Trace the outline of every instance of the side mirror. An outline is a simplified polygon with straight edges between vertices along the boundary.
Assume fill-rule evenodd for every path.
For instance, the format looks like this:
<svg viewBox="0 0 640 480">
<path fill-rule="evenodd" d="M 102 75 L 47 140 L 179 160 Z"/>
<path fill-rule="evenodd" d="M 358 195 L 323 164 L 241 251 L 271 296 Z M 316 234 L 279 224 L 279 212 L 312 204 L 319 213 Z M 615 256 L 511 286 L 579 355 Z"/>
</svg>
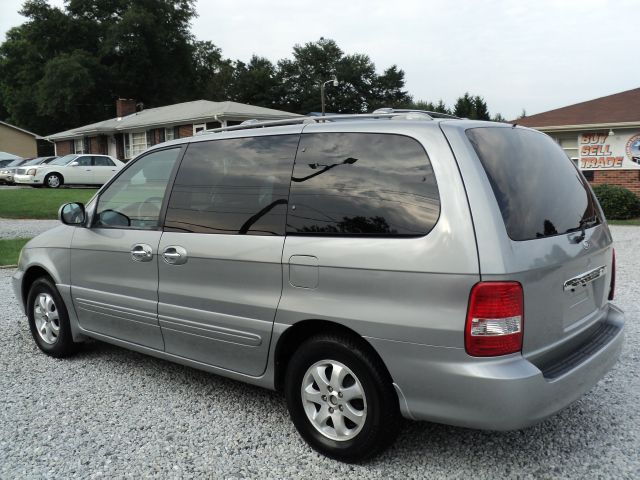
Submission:
<svg viewBox="0 0 640 480">
<path fill-rule="evenodd" d="M 81 203 L 68 203 L 61 206 L 58 213 L 58 218 L 63 224 L 75 226 L 82 225 L 85 223 L 86 216 L 85 213 L 85 206 Z"/>
<path fill-rule="evenodd" d="M 131 226 L 131 222 L 130 218 L 126 215 L 120 212 L 113 210 L 110 209 L 102 211 L 99 215 L 98 218 L 97 226 L 118 227 L 127 227 Z"/>
<path fill-rule="evenodd" d="M 76 167 L 80 164 L 76 161 L 74 161 L 70 163 L 69 166 L 72 167 Z"/>
</svg>

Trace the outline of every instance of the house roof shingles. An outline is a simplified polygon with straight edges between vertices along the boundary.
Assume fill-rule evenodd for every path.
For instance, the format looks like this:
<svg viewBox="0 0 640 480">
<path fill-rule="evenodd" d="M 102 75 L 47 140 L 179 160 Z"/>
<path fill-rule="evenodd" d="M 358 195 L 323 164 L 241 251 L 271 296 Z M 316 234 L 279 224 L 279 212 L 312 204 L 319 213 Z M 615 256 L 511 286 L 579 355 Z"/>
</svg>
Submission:
<svg viewBox="0 0 640 480">
<path fill-rule="evenodd" d="M 140 128 L 196 122 L 217 117 L 223 118 L 268 119 L 283 119 L 300 116 L 299 115 L 283 111 L 228 101 L 222 102 L 216 102 L 204 100 L 198 100 L 143 110 L 120 118 L 114 118 L 53 134 L 46 138 L 53 140 L 66 139 L 87 135 L 112 133 Z"/>
<path fill-rule="evenodd" d="M 536 128 L 569 125 L 583 125 L 610 124 L 634 122 L 640 123 L 640 88 L 626 91 L 591 100 L 525 117 L 512 121 L 520 125 Z"/>
</svg>

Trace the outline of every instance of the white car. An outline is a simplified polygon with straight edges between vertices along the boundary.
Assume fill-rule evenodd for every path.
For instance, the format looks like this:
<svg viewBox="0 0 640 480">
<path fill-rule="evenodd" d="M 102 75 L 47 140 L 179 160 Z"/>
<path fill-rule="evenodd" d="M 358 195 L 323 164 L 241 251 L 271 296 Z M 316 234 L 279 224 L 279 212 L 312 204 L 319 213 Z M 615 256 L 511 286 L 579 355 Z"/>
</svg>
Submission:
<svg viewBox="0 0 640 480">
<path fill-rule="evenodd" d="M 58 188 L 64 184 L 69 185 L 77 184 L 90 185 L 101 185 L 105 183 L 126 164 L 110 156 L 91 154 L 71 154 L 59 158 L 48 164 L 36 166 L 28 169 L 23 173 L 14 175 L 14 182 L 18 184 L 28 184 L 34 186 L 39 186 L 43 185 L 50 188 Z"/>
</svg>

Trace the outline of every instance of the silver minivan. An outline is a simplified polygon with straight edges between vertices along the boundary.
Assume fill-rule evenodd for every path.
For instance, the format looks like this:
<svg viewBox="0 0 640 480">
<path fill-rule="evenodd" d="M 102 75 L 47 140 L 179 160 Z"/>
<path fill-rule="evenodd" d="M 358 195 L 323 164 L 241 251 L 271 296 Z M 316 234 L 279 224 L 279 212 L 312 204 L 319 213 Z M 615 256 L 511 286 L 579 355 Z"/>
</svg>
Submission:
<svg viewBox="0 0 640 480">
<path fill-rule="evenodd" d="M 615 363 L 623 342 L 623 313 L 614 306 L 615 262 L 611 235 L 600 207 L 586 180 L 554 141 L 540 132 L 512 125 L 443 117 L 432 113 L 385 109 L 368 115 L 317 117 L 236 126 L 162 144 L 140 154 L 84 205 L 75 203 L 60 207 L 61 225 L 31 240 L 23 250 L 13 281 L 16 296 L 23 304 L 35 342 L 47 354 L 58 357 L 71 354 L 89 337 L 284 393 L 293 423 L 306 441 L 319 452 L 344 461 L 359 461 L 379 452 L 394 440 L 401 417 L 490 430 L 522 429 L 556 413 L 593 387 Z"/>
</svg>

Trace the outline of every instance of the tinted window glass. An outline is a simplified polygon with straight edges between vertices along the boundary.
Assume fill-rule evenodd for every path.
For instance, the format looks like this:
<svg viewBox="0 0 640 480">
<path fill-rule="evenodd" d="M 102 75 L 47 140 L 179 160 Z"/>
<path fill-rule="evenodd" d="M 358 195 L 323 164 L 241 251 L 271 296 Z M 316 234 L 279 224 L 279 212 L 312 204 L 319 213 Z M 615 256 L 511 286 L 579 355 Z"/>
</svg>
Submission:
<svg viewBox="0 0 640 480">
<path fill-rule="evenodd" d="M 293 162 L 299 137 L 295 135 L 244 138 L 193 143 L 188 148 L 175 181 L 165 221 L 165 229 L 171 231 L 228 234 L 283 235 L 284 231 L 289 184 Z"/>
<path fill-rule="evenodd" d="M 66 165 L 71 162 L 78 158 L 78 155 L 74 154 L 70 154 L 58 158 L 54 160 L 49 164 L 52 165 Z"/>
<path fill-rule="evenodd" d="M 174 148 L 151 153 L 136 160 L 134 164 L 122 172 L 100 196 L 97 207 L 94 225 L 98 226 L 116 228 L 152 229 L 159 227 L 159 217 L 163 200 L 171 173 L 180 150 L 179 148 Z"/>
<path fill-rule="evenodd" d="M 510 128 L 476 128 L 467 131 L 467 135 L 479 157 L 488 177 L 501 212 L 509 237 L 514 240 L 527 240 L 561 234 L 581 229 L 599 222 L 595 201 L 586 182 L 560 147 L 549 136 L 529 130 Z"/>
<path fill-rule="evenodd" d="M 74 161 L 78 163 L 78 166 L 84 167 L 93 165 L 92 164 L 92 157 L 88 156 L 80 156 Z"/>
<path fill-rule="evenodd" d="M 114 166 L 115 164 L 109 158 L 101 156 L 93 156 L 94 166 Z"/>
<path fill-rule="evenodd" d="M 287 232 L 298 234 L 359 235 L 396 235 L 411 236 L 424 235 L 432 229 L 439 215 L 439 198 L 437 184 L 428 158 L 422 146 L 414 139 L 399 135 L 351 133 L 319 133 L 302 135 L 292 180 L 289 212 L 287 220 Z"/>
</svg>

